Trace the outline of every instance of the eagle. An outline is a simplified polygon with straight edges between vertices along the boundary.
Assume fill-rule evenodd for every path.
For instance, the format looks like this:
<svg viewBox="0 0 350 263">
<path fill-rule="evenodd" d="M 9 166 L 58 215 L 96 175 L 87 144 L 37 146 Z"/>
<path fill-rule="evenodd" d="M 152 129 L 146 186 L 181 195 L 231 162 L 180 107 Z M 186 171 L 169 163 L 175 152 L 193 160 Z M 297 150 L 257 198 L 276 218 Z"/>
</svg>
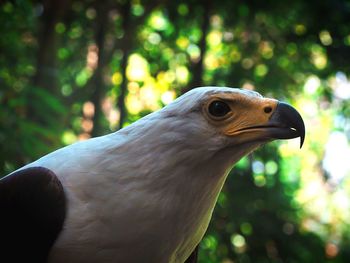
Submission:
<svg viewBox="0 0 350 263">
<path fill-rule="evenodd" d="M 144 117 L 124 128 L 110 134 L 75 143 L 55 151 L 13 172 L 0 180 L 0 256 L 3 262 L 94 263 L 98 262 L 135 263 L 173 263 L 196 262 L 198 245 L 206 232 L 219 194 L 232 166 L 243 157 L 262 145 L 276 139 L 288 139 L 300 137 L 301 147 L 305 136 L 305 127 L 301 115 L 291 105 L 272 99 L 263 97 L 255 91 L 224 87 L 201 87 L 190 90 L 163 108 Z"/>
</svg>

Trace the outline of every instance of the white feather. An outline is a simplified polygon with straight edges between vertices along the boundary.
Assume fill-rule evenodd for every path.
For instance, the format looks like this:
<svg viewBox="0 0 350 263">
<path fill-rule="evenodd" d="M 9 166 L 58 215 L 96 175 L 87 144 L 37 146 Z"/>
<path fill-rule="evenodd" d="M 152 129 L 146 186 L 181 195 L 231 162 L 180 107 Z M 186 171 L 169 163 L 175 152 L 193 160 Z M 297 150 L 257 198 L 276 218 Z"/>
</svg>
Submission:
<svg viewBox="0 0 350 263">
<path fill-rule="evenodd" d="M 184 262 L 201 240 L 208 226 L 214 206 L 229 169 L 233 163 L 259 145 L 245 145 L 244 149 L 224 149 L 227 139 L 215 131 L 205 119 L 199 109 L 202 101 L 212 92 L 243 92 L 248 96 L 257 96 L 255 93 L 228 88 L 207 87 L 194 89 L 159 111 L 145 117 L 116 133 L 76 143 L 56 151 L 26 166 L 44 166 L 54 171 L 62 182 L 68 201 L 68 212 L 63 229 L 50 254 L 50 263 L 63 262 L 67 263 L 110 262 L 126 263 L 141 262 Z"/>
</svg>

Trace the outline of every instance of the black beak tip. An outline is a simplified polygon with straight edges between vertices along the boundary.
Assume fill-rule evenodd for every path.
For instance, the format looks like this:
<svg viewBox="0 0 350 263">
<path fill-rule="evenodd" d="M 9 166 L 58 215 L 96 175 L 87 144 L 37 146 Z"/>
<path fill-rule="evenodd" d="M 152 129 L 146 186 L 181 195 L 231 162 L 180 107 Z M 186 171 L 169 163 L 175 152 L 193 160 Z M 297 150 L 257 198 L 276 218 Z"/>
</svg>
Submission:
<svg viewBox="0 0 350 263">
<path fill-rule="evenodd" d="M 283 102 L 279 102 L 276 109 L 276 113 L 272 118 L 286 125 L 295 130 L 298 136 L 294 136 L 296 137 L 300 137 L 300 149 L 303 146 L 305 138 L 305 125 L 303 120 L 301 116 L 297 110 L 293 107 L 288 104 Z"/>
<path fill-rule="evenodd" d="M 300 140 L 300 149 L 301 149 L 304 143 L 305 137 L 305 125 L 303 120 L 300 114 L 295 109 L 295 120 L 294 125 L 296 129 L 299 134 Z"/>
<path fill-rule="evenodd" d="M 300 135 L 300 149 L 301 149 L 304 143 L 305 135 L 305 133 L 304 133 Z"/>
</svg>

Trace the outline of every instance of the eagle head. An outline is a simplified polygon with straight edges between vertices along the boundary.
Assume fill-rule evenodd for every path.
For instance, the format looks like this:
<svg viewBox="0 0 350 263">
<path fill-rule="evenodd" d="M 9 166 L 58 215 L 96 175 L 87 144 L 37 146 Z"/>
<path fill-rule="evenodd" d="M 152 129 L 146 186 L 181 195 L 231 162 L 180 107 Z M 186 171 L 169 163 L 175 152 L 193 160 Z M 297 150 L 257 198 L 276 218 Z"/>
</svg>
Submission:
<svg viewBox="0 0 350 263">
<path fill-rule="evenodd" d="M 205 159 L 209 160 L 214 156 L 220 156 L 232 164 L 262 144 L 277 139 L 288 139 L 300 137 L 300 148 L 303 144 L 305 135 L 305 128 L 304 123 L 299 113 L 292 106 L 274 99 L 266 98 L 254 91 L 231 88 L 203 87 L 192 89 L 159 111 L 139 121 L 143 136 L 151 135 L 156 138 L 157 142 L 152 142 L 153 150 L 157 149 L 156 145 L 165 145 L 175 150 L 173 157 L 180 159 L 179 155 L 184 157 L 182 161 L 196 161 Z M 163 148 L 160 150 L 165 154 L 167 149 Z"/>
</svg>

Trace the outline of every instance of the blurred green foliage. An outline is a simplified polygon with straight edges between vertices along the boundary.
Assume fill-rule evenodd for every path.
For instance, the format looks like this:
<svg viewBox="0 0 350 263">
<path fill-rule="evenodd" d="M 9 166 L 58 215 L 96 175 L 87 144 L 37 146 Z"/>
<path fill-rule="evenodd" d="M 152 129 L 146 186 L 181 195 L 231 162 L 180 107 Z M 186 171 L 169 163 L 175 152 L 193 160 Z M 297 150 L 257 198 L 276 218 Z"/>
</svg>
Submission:
<svg viewBox="0 0 350 263">
<path fill-rule="evenodd" d="M 296 106 L 305 118 L 308 133 L 304 149 L 299 151 L 295 142 L 269 144 L 235 165 L 219 198 L 210 227 L 200 246 L 199 262 L 347 262 L 350 257 L 350 167 L 341 157 L 349 152 L 350 85 L 347 78 L 350 68 L 350 0 L 305 1 L 299 0 L 286 2 L 268 0 L 176 1 L 106 0 L 102 1 L 56 0 L 31 1 L 27 0 L 5 0 L 0 3 L 0 124 L 0 170 L 3 175 L 57 148 L 73 142 L 113 131 L 171 102 L 175 97 L 196 86 L 209 85 L 239 87 L 254 89 L 267 96 L 288 101 Z M 340 148 L 332 156 L 331 137 L 343 142 Z"/>
</svg>

